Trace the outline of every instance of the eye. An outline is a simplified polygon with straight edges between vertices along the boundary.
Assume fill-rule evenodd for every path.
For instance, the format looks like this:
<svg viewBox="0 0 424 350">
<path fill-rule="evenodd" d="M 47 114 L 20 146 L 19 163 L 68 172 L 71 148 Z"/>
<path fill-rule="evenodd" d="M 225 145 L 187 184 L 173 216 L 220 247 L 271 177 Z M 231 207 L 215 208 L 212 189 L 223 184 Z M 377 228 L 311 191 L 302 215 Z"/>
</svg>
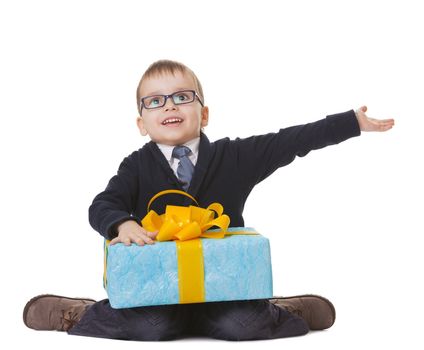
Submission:
<svg viewBox="0 0 424 350">
<path fill-rule="evenodd" d="M 163 103 L 163 97 L 161 96 L 151 96 L 153 97 L 146 98 L 144 101 L 146 108 L 153 108 L 160 107 Z"/>
<path fill-rule="evenodd" d="M 184 91 L 182 92 L 178 92 L 173 95 L 173 99 L 176 104 L 181 103 L 185 103 L 189 102 L 193 99 L 192 94 L 191 92 Z"/>
</svg>

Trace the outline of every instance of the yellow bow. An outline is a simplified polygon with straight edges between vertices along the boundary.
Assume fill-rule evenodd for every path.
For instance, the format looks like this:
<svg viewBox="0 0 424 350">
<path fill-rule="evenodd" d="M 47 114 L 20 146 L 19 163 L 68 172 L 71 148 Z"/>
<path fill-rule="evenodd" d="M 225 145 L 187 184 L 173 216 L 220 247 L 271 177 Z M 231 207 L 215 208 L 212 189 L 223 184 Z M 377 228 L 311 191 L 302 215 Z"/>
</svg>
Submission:
<svg viewBox="0 0 424 350">
<path fill-rule="evenodd" d="M 197 201 L 192 196 L 185 192 L 178 190 L 166 190 L 158 193 L 153 197 L 148 204 L 147 209 L 148 214 L 141 221 L 143 228 L 151 232 L 159 231 L 156 240 L 161 241 L 178 240 L 183 241 L 198 238 L 223 238 L 227 231 L 230 221 L 228 215 L 223 214 L 223 206 L 218 203 L 212 203 L 206 209 L 194 206 L 188 206 L 188 207 L 167 205 L 165 213 L 159 216 L 155 211 L 150 210 L 150 206 L 155 199 L 162 195 L 172 193 L 185 195 L 190 198 L 198 205 Z M 212 232 L 207 230 L 215 225 L 222 230 Z M 215 212 L 217 216 L 215 219 Z"/>
</svg>

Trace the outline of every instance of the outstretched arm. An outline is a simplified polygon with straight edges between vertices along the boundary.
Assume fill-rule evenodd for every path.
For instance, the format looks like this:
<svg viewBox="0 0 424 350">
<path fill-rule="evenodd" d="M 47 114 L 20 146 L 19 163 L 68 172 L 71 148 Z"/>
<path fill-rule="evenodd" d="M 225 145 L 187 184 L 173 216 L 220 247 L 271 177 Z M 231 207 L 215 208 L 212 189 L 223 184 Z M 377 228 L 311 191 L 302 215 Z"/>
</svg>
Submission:
<svg viewBox="0 0 424 350">
<path fill-rule="evenodd" d="M 356 115 L 359 125 L 361 131 L 375 131 L 382 132 L 386 131 L 390 129 L 394 126 L 394 119 L 385 119 L 381 120 L 368 117 L 365 113 L 367 110 L 367 106 L 363 106 L 355 111 Z"/>
</svg>

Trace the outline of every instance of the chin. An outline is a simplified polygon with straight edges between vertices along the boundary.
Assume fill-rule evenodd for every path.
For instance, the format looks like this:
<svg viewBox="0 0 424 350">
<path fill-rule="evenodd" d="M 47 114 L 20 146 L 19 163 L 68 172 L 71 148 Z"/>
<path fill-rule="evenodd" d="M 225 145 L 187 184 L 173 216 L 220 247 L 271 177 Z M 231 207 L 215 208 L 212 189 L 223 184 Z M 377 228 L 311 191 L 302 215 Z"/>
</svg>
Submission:
<svg viewBox="0 0 424 350">
<path fill-rule="evenodd" d="M 189 135 L 179 136 L 175 135 L 175 137 L 170 136 L 170 137 L 163 138 L 163 141 L 165 142 L 159 142 L 161 143 L 165 143 L 169 145 L 178 145 L 183 144 L 195 138 L 200 136 L 200 133 L 196 135 Z"/>
<path fill-rule="evenodd" d="M 169 138 L 162 138 L 155 141 L 154 139 L 154 142 L 162 144 L 165 144 L 170 146 L 174 146 L 182 144 L 190 140 L 191 138 L 188 139 L 184 138 L 172 138 L 167 137 Z"/>
</svg>

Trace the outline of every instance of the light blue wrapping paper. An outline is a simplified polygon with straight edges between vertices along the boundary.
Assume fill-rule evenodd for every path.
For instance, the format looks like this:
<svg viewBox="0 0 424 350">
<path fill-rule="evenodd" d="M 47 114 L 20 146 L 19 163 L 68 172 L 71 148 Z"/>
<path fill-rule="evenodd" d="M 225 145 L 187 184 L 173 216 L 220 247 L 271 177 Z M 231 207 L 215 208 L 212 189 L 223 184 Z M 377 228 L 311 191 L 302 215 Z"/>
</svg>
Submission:
<svg viewBox="0 0 424 350">
<path fill-rule="evenodd" d="M 146 245 L 141 247 L 135 244 L 127 246 L 120 243 L 108 247 L 107 260 L 107 280 L 106 289 L 112 308 L 124 308 L 171 304 L 179 304 L 178 269 L 176 243 L 172 242 L 157 242 L 153 245 Z M 269 240 L 261 235 L 231 235 L 221 239 L 202 239 L 204 262 L 205 302 L 239 300 L 262 299 L 272 298 L 272 273 Z M 233 227 L 229 231 L 238 229 Z"/>
</svg>

